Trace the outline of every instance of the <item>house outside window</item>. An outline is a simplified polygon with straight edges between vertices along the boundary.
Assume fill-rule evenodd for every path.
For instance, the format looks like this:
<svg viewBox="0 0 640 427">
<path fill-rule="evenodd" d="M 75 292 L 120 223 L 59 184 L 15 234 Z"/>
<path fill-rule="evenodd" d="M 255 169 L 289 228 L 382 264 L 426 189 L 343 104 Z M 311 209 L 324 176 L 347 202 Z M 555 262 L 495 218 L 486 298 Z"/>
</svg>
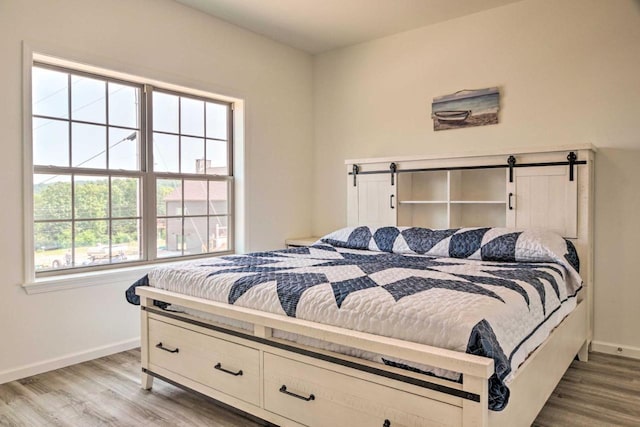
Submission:
<svg viewBox="0 0 640 427">
<path fill-rule="evenodd" d="M 32 102 L 33 226 L 34 268 L 36 276 L 46 276 L 180 258 L 226 253 L 233 251 L 233 165 L 232 103 L 182 92 L 171 91 L 145 83 L 122 80 L 37 62 L 32 67 Z"/>
</svg>

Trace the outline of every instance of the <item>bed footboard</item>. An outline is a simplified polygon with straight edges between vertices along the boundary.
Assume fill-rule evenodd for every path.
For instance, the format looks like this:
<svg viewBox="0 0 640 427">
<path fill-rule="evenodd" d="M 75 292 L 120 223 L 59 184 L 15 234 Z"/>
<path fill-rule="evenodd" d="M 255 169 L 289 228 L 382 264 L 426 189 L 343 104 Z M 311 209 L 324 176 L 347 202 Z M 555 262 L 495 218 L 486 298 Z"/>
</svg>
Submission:
<svg viewBox="0 0 640 427">
<path fill-rule="evenodd" d="M 347 419 L 352 426 L 499 426 L 530 425 L 559 380 L 587 338 L 587 311 L 584 302 L 557 327 L 549 339 L 528 358 L 510 385 L 511 397 L 509 405 L 503 412 L 488 411 L 488 380 L 494 372 L 493 360 L 434 347 L 344 329 L 215 302 L 148 287 L 139 287 L 136 292 L 141 296 L 142 344 L 142 388 L 151 389 L 153 376 L 194 390 L 277 425 L 342 425 Z M 271 333 L 276 329 L 462 373 L 464 381 L 460 384 L 274 338 Z M 253 324 L 253 331 L 230 328 L 183 314 L 166 312 L 153 305 L 154 299 Z"/>
<path fill-rule="evenodd" d="M 153 377 L 158 377 L 197 391 L 255 416 L 280 425 L 340 425 L 346 421 L 355 426 L 433 426 L 488 426 L 488 379 L 493 373 L 493 360 L 438 348 L 285 317 L 146 287 L 139 287 L 136 292 L 141 296 L 142 344 L 142 388 L 150 389 Z M 273 328 L 407 360 L 463 373 L 464 383 L 460 384 L 280 340 L 271 336 Z M 254 324 L 253 332 L 224 327 L 185 315 L 165 312 L 153 306 L 154 299 Z"/>
</svg>

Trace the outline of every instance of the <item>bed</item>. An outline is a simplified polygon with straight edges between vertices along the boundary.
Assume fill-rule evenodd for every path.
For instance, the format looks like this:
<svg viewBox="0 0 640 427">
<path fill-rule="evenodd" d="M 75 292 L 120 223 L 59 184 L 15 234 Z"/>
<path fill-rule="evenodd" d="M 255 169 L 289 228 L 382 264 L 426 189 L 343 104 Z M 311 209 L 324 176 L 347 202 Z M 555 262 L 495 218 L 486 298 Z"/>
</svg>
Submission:
<svg viewBox="0 0 640 427">
<path fill-rule="evenodd" d="M 574 356 L 586 360 L 589 336 L 589 308 L 584 276 L 590 277 L 589 268 L 581 270 L 579 252 L 585 252 L 580 238 L 572 241 L 548 230 L 481 227 L 444 229 L 386 226 L 353 226 L 331 233 L 309 247 L 196 260 L 153 270 L 127 290 L 127 300 L 142 307 L 142 386 L 150 390 L 154 377 L 192 389 L 276 425 L 460 425 L 530 425 Z"/>
</svg>

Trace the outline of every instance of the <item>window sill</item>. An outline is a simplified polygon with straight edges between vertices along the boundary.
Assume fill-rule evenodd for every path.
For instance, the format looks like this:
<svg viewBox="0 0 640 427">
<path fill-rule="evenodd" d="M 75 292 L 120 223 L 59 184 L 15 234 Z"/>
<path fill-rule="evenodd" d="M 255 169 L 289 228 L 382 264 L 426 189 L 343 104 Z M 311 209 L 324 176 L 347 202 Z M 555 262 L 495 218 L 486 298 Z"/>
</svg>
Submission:
<svg viewBox="0 0 640 427">
<path fill-rule="evenodd" d="M 92 286 L 97 286 L 111 284 L 118 282 L 128 282 L 132 283 L 144 276 L 152 268 L 158 266 L 158 264 L 151 265 L 143 265 L 118 269 L 79 273 L 42 278 L 35 279 L 33 282 L 21 284 L 27 294 L 35 294 L 67 290 Z"/>
<path fill-rule="evenodd" d="M 112 284 L 116 282 L 126 282 L 132 284 L 146 274 L 152 269 L 156 267 L 173 265 L 187 261 L 215 257 L 232 255 L 237 252 L 231 251 L 223 251 L 225 252 L 210 253 L 203 255 L 175 258 L 168 260 L 164 260 L 131 266 L 114 269 L 92 271 L 38 278 L 30 282 L 25 283 L 21 285 L 27 294 L 36 294 L 56 291 L 60 291 L 86 287 Z"/>
</svg>

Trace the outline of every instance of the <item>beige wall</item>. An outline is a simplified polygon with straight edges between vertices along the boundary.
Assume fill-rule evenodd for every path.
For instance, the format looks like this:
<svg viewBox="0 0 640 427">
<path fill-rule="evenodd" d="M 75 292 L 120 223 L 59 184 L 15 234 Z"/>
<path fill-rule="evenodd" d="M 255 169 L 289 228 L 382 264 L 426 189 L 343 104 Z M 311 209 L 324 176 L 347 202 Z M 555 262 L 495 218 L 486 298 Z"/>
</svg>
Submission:
<svg viewBox="0 0 640 427">
<path fill-rule="evenodd" d="M 510 148 L 592 143 L 600 148 L 596 161 L 596 193 L 595 340 L 625 347 L 625 352 L 640 357 L 638 261 L 640 257 L 640 227 L 638 223 L 640 208 L 640 15 L 640 2 L 636 0 L 526 0 L 503 7 L 316 56 L 314 66 L 315 164 L 313 226 L 315 234 L 321 234 L 342 226 L 346 223 L 344 159 L 391 155 L 447 153 Z M 465 89 L 501 86 L 500 125 L 435 132 L 430 117 L 430 104 L 433 97 Z"/>
<path fill-rule="evenodd" d="M 23 281 L 22 231 L 24 218 L 21 184 L 23 175 L 22 160 L 21 41 L 26 40 L 36 46 L 46 44 L 76 57 L 92 58 L 117 70 L 239 97 L 246 99 L 246 196 L 247 250 L 259 250 L 283 247 L 285 237 L 309 235 L 311 227 L 311 177 L 308 171 L 312 166 L 312 58 L 306 54 L 195 11 L 170 0 L 0 0 L 0 139 L 3 166 L 0 170 L 0 183 L 3 207 L 0 214 L 0 380 L 64 362 L 70 354 L 81 358 L 93 351 L 106 351 L 114 345 L 131 346 L 139 336 L 138 310 L 123 300 L 127 282 L 28 296 L 20 286 Z"/>
</svg>

